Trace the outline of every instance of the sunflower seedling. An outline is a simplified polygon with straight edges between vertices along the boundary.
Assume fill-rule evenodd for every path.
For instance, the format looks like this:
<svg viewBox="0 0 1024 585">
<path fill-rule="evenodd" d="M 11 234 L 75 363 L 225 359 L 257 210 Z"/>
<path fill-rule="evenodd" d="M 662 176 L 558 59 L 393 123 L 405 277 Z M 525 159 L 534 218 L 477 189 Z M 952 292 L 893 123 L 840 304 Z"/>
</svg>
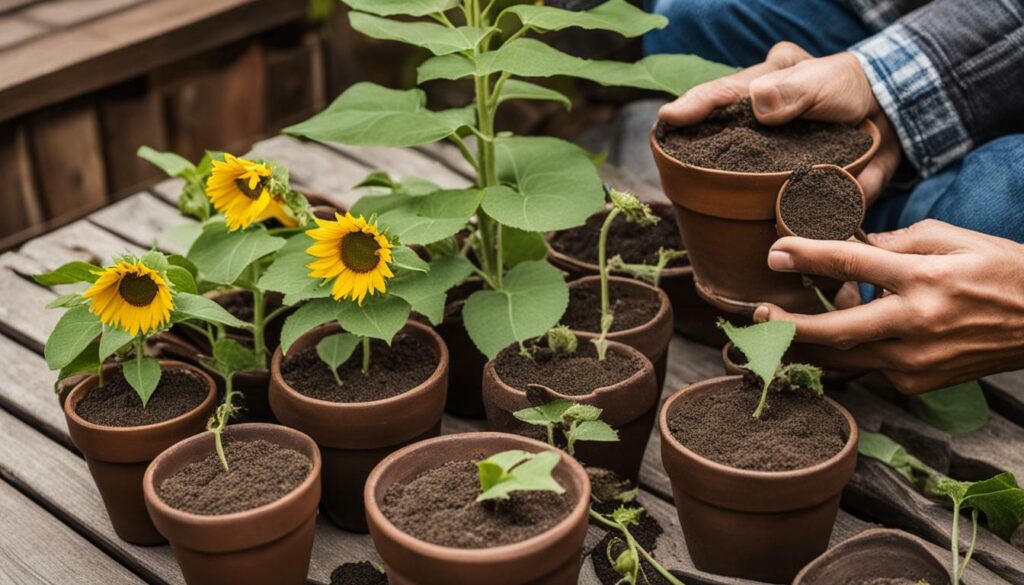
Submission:
<svg viewBox="0 0 1024 585">
<path fill-rule="evenodd" d="M 240 407 L 235 403 L 240 393 L 233 389 L 233 376 L 239 372 L 259 370 L 264 362 L 262 357 L 254 351 L 229 338 L 223 338 L 215 341 L 212 350 L 212 357 L 205 360 L 206 365 L 221 375 L 225 381 L 225 388 L 222 400 L 207 424 L 208 430 L 214 434 L 216 452 L 226 472 L 230 469 L 223 446 L 222 436 L 223 432 L 230 420 L 236 416 Z"/>
<path fill-rule="evenodd" d="M 495 454 L 484 460 L 476 462 L 481 492 L 476 498 L 477 502 L 492 500 L 507 500 L 510 493 L 517 491 L 546 491 L 562 494 L 565 490 L 551 475 L 560 460 L 558 453 L 551 451 L 543 451 L 539 453 L 531 453 L 519 450 L 510 450 Z"/>
<path fill-rule="evenodd" d="M 559 430 L 564 438 L 566 451 L 571 455 L 575 455 L 575 444 L 580 441 L 615 442 L 619 440 L 618 432 L 604 421 L 600 420 L 602 409 L 592 406 L 560 399 L 538 406 L 524 409 L 514 412 L 513 416 L 520 421 L 545 428 L 548 443 L 556 447 L 555 430 Z"/>
<path fill-rule="evenodd" d="M 626 263 L 619 254 L 608 260 L 608 268 L 612 271 L 626 274 L 636 279 L 644 281 L 655 287 L 659 286 L 664 269 L 672 262 L 687 257 L 686 250 L 667 249 L 661 246 L 658 251 L 658 259 L 655 264 L 642 264 Z"/>
<path fill-rule="evenodd" d="M 317 344 L 316 349 L 318 356 L 328 367 L 333 375 L 338 386 L 342 386 L 343 382 L 338 373 L 338 368 L 349 359 L 360 341 L 360 337 L 347 333 L 340 333 L 325 337 Z M 368 372 L 368 358 L 364 360 L 363 374 Z M 364 350 L 364 357 L 369 358 L 369 352 Z"/>
</svg>

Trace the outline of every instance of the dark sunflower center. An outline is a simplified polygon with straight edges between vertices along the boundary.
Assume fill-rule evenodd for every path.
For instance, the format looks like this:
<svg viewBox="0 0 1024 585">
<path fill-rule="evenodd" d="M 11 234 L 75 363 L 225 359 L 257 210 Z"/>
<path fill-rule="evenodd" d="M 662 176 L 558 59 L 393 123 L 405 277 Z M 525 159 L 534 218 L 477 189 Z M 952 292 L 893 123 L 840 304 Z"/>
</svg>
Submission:
<svg viewBox="0 0 1024 585">
<path fill-rule="evenodd" d="M 358 232 L 348 234 L 342 238 L 340 250 L 342 260 L 349 269 L 359 273 L 369 272 L 378 266 L 379 259 L 376 253 L 381 247 L 372 235 Z"/>
<path fill-rule="evenodd" d="M 262 194 L 267 182 L 267 178 L 261 178 L 254 189 L 249 189 L 249 180 L 240 178 L 235 180 L 235 184 L 241 193 L 250 199 L 256 200 Z"/>
<path fill-rule="evenodd" d="M 120 296 L 128 303 L 137 307 L 144 307 L 149 305 L 154 299 L 157 294 L 158 290 L 156 283 L 148 276 L 131 274 L 125 274 L 121 280 L 118 289 Z"/>
</svg>

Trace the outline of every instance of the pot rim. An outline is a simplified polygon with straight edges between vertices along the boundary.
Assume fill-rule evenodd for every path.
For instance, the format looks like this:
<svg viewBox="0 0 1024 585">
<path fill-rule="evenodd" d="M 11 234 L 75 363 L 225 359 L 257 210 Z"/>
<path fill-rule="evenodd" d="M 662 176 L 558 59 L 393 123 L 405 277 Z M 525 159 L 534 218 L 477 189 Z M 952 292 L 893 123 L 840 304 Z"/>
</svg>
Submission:
<svg viewBox="0 0 1024 585">
<path fill-rule="evenodd" d="M 934 561 L 945 570 L 944 563 L 933 554 L 928 548 L 925 541 L 916 535 L 903 530 L 890 528 L 878 527 L 880 528 L 870 528 L 850 537 L 830 548 L 803 567 L 793 580 L 793 584 L 800 584 L 809 572 L 818 566 L 818 563 L 827 560 L 837 554 L 841 554 L 844 548 L 848 548 L 862 542 L 874 540 L 883 537 L 890 537 L 901 540 L 914 547 L 916 551 Z"/>
<path fill-rule="evenodd" d="M 842 175 L 853 183 L 857 187 L 860 198 L 860 206 L 861 212 L 857 230 L 850 237 L 856 237 L 856 232 L 861 230 L 860 224 L 863 223 L 866 213 L 866 195 L 863 187 L 847 169 L 833 164 L 814 164 L 810 169 L 827 169 L 837 171 Z M 780 187 L 777 193 L 775 201 L 775 206 L 776 226 L 780 236 L 787 237 L 803 237 L 795 233 L 785 222 L 781 209 L 781 204 L 783 195 L 790 183 L 791 177 L 787 177 L 785 181 Z"/>
<path fill-rule="evenodd" d="M 653 286 L 645 282 L 635 279 L 619 276 L 609 276 L 609 281 L 647 289 L 655 294 L 659 300 L 659 307 L 656 315 L 643 324 L 627 329 L 609 332 L 609 340 L 614 340 L 614 337 L 624 337 L 635 334 L 640 334 L 646 329 L 652 328 L 655 323 L 668 318 L 668 314 L 672 309 L 671 300 L 662 288 Z M 600 276 L 584 276 L 567 284 L 570 288 L 574 285 L 581 285 L 600 280 Z M 573 329 L 574 333 L 598 337 L 601 333 Z"/>
<path fill-rule="evenodd" d="M 663 445 L 668 445 L 686 457 L 696 461 L 717 473 L 745 479 L 758 480 L 774 479 L 783 480 L 792 480 L 814 475 L 840 463 L 858 448 L 859 430 L 855 420 L 848 410 L 827 396 L 821 397 L 846 420 L 849 430 L 849 435 L 842 449 L 829 458 L 811 466 L 785 471 L 764 471 L 740 469 L 714 461 L 699 454 L 685 446 L 674 437 L 668 426 L 668 414 L 677 401 L 684 400 L 689 393 L 714 385 L 739 382 L 743 380 L 743 376 L 735 375 L 711 378 L 685 386 L 671 395 L 663 404 L 658 415 L 658 425 Z"/>
<path fill-rule="evenodd" d="M 502 559 L 529 553 L 552 546 L 568 536 L 577 522 L 587 517 L 590 504 L 591 489 L 588 475 L 580 463 L 563 451 L 542 442 L 515 434 L 488 431 L 447 434 L 408 445 L 390 454 L 375 467 L 368 477 L 364 486 L 364 502 L 369 525 L 377 524 L 401 547 L 425 557 L 445 558 L 458 563 L 484 563 L 496 558 Z M 413 452 L 429 448 L 437 443 L 461 441 L 468 438 L 479 439 L 513 439 L 541 451 L 551 451 L 559 454 L 562 463 L 568 466 L 570 474 L 579 479 L 583 489 L 577 502 L 567 516 L 547 530 L 522 541 L 494 547 L 472 549 L 444 546 L 423 541 L 401 530 L 390 521 L 376 503 L 375 491 L 385 470 Z"/>
</svg>

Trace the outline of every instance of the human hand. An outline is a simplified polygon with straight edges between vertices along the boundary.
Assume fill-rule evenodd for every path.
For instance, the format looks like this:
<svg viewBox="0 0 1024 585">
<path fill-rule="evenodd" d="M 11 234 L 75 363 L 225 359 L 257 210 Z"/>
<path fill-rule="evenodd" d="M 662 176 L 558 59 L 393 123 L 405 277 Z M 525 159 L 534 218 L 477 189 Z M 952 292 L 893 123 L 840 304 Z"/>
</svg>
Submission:
<svg viewBox="0 0 1024 585">
<path fill-rule="evenodd" d="M 760 305 L 754 313 L 754 321 L 789 320 L 797 325 L 797 340 L 827 346 L 814 353 L 822 365 L 847 370 L 878 369 L 903 393 L 914 394 L 1024 366 L 1024 245 L 928 219 L 908 228 L 869 236 L 870 245 L 846 241 L 822 241 L 792 237 L 778 239 L 769 253 L 768 264 L 775 271 L 817 274 L 844 280 L 870 282 L 886 289 L 884 296 L 869 303 L 818 315 L 793 314 L 771 304 Z"/>
<path fill-rule="evenodd" d="M 864 188 L 869 204 L 875 200 L 898 166 L 901 158 L 901 148 L 893 127 L 879 106 L 858 59 L 852 53 L 844 52 L 822 58 L 815 58 L 793 43 L 783 42 L 773 46 L 764 62 L 731 75 L 694 87 L 673 102 L 662 106 L 658 118 L 672 125 L 685 126 L 700 123 L 716 108 L 725 106 L 749 95 L 752 100 L 754 114 L 761 123 L 768 125 L 781 125 L 797 117 L 855 125 L 869 117 L 879 129 L 881 137 L 880 146 L 874 158 L 857 178 Z"/>
</svg>

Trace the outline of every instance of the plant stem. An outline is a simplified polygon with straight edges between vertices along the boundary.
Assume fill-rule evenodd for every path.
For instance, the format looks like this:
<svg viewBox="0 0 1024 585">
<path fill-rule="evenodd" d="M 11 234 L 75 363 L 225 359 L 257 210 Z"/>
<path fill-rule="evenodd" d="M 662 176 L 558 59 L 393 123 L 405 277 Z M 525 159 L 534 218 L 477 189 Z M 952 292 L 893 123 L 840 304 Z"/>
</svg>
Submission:
<svg viewBox="0 0 1024 585">
<path fill-rule="evenodd" d="M 265 299 L 263 291 L 257 289 L 253 289 L 253 330 L 254 350 L 257 355 L 259 355 L 265 369 L 266 353 L 266 348 L 264 336 L 265 320 Z"/>
<path fill-rule="evenodd" d="M 596 343 L 599 361 L 605 361 L 607 348 L 607 338 L 613 319 L 610 309 L 609 272 L 607 260 L 607 238 L 614 220 L 622 212 L 617 207 L 613 207 L 608 213 L 599 233 L 598 252 L 598 262 L 600 278 L 601 300 L 600 336 Z"/>
<path fill-rule="evenodd" d="M 955 585 L 959 585 L 963 575 L 974 551 L 976 542 L 978 523 L 978 511 L 975 507 L 972 511 L 972 534 L 971 541 L 963 562 L 960 568 L 960 572 L 957 576 L 957 580 Z"/>
<path fill-rule="evenodd" d="M 233 400 L 236 393 L 233 389 L 233 374 L 228 374 L 225 378 L 225 392 L 223 404 L 219 405 L 213 417 L 210 422 L 209 429 L 214 435 L 215 441 L 215 449 L 219 457 L 224 468 L 225 472 L 229 471 L 229 467 L 223 446 L 222 435 L 224 429 L 231 415 L 234 411 Z"/>
<path fill-rule="evenodd" d="M 753 414 L 754 419 L 759 419 L 763 412 L 766 402 L 771 381 L 767 381 L 764 385 L 760 399 L 758 404 Z"/>
<path fill-rule="evenodd" d="M 286 305 L 282 305 L 269 313 L 263 318 L 264 328 L 269 323 L 281 315 L 288 311 L 291 307 Z"/>
<path fill-rule="evenodd" d="M 953 579 L 953 585 L 959 585 L 960 581 L 960 564 L 958 540 L 959 540 L 959 521 L 961 501 L 959 498 L 953 498 L 953 516 L 951 536 L 951 544 L 952 566 L 951 578 Z"/>
<path fill-rule="evenodd" d="M 370 345 L 370 338 L 366 336 L 361 337 L 362 345 L 362 374 L 367 375 L 370 367 L 370 354 L 371 350 Z"/>
<path fill-rule="evenodd" d="M 208 325 L 201 327 L 187 321 L 182 321 L 180 324 L 190 328 L 200 333 L 205 336 L 211 347 L 211 351 L 215 342 L 215 338 Z"/>
<path fill-rule="evenodd" d="M 628 529 L 620 524 L 607 519 L 602 515 L 598 513 L 591 507 L 589 510 L 589 515 L 600 524 L 606 527 L 617 531 L 627 539 L 627 544 L 632 543 L 643 557 L 660 575 L 673 585 L 686 585 L 673 575 L 659 563 L 634 539 Z"/>
</svg>

